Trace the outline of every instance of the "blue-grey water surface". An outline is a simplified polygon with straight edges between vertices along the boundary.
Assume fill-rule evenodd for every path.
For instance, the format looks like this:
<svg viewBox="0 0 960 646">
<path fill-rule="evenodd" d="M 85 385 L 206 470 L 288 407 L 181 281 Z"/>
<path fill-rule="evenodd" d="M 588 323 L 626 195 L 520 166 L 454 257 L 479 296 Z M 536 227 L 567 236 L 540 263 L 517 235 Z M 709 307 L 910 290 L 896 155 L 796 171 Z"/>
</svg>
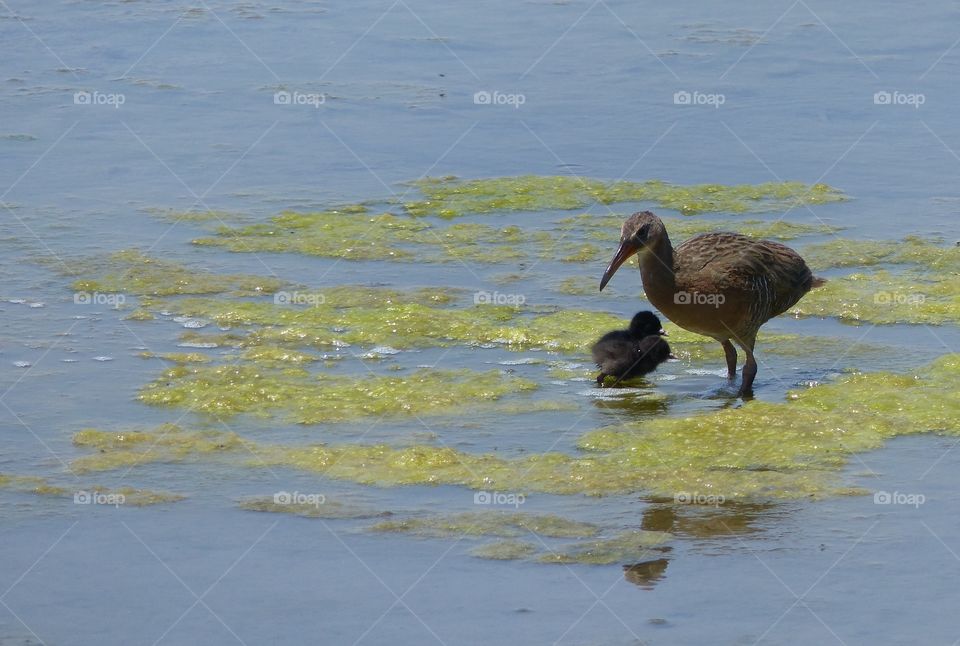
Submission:
<svg viewBox="0 0 960 646">
<path fill-rule="evenodd" d="M 263 219 L 279 211 L 405 195 L 405 182 L 428 174 L 479 177 L 536 174 L 736 184 L 783 180 L 829 183 L 854 199 L 790 214 L 790 221 L 844 225 L 850 237 L 880 240 L 924 233 L 960 240 L 960 131 L 957 127 L 960 13 L 955 3 L 641 3 L 612 0 L 446 3 L 401 0 L 381 2 L 111 2 L 0 2 L 0 259 L 1 473 L 66 475 L 75 430 L 173 422 L 180 413 L 138 405 L 134 394 L 159 368 L 135 356 L 142 350 L 175 351 L 175 332 L 159 326 L 131 327 L 107 307 L 77 306 L 68 287 L 71 257 L 134 247 L 209 269 L 270 275 L 317 286 L 354 283 L 492 288 L 491 276 L 516 267 L 441 266 L 343 262 L 292 255 L 237 255 L 189 246 L 197 226 L 153 217 L 150 209 L 221 210 Z M 646 586 L 632 583 L 620 567 L 486 561 L 469 556 L 470 540 L 425 540 L 360 531 L 369 521 L 320 520 L 241 511 L 235 502 L 281 489 L 311 491 L 400 513 L 471 511 L 473 492 L 458 487 L 371 488 L 303 473 L 200 465 L 149 465 L 132 474 L 136 486 L 189 493 L 183 503 L 143 508 L 88 506 L 12 492 L 0 492 L 0 644 L 11 644 L 813 644 L 951 644 L 960 640 L 960 620 L 954 610 L 960 565 L 960 524 L 956 501 L 960 455 L 950 437 L 906 437 L 852 461 L 848 480 L 871 489 L 923 493 L 924 506 L 876 506 L 870 496 L 728 509 L 713 531 L 684 532 L 684 518 L 654 518 L 642 497 L 531 496 L 523 509 L 626 527 L 655 526 L 675 532 L 661 577 Z M 859 365 L 838 357 L 770 358 L 770 371 L 760 370 L 758 398 L 778 401 L 797 381 L 828 379 L 844 368 L 907 369 L 960 347 L 955 327 L 852 327 L 832 321 L 779 319 L 768 329 L 865 340 L 891 348 Z M 493 419 L 436 431 L 461 450 L 548 450 L 564 431 L 570 438 L 612 419 L 600 408 L 571 428 L 566 414 L 531 415 L 528 427 L 502 426 Z M 632 314 L 640 300 L 637 272 L 621 270 L 609 293 L 566 298 L 542 287 L 556 270 L 598 279 L 603 266 L 558 265 L 536 268 L 519 287 L 533 301 Z M 230 427 L 257 440 L 356 440 L 243 419 Z M 482 368 L 517 355 L 456 349 L 440 365 Z M 363 441 L 407 441 L 419 424 L 385 422 L 365 430 Z M 658 383 L 669 395 L 709 389 L 716 376 L 681 374 Z M 277 105 L 277 91 L 324 96 L 320 105 Z M 522 95 L 522 106 L 474 103 L 476 92 Z M 677 92 L 723 96 L 723 105 L 677 105 Z M 922 105 L 875 103 L 877 93 L 922 96 Z M 583 398 L 584 383 L 549 386 L 552 397 Z M 501 219 L 535 228 L 536 214 L 511 214 Z M 432 363 L 441 354 L 424 351 L 413 363 Z M 714 403 L 679 403 L 679 413 Z M 77 105 L 77 91 L 100 99 Z"/>
</svg>

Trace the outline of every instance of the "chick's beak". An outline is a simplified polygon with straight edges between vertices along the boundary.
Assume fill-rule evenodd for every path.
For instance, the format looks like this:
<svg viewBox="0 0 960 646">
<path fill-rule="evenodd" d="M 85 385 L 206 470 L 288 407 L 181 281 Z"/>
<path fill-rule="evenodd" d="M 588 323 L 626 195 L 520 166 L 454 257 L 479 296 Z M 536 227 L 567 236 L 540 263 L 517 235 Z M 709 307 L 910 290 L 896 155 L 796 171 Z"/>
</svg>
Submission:
<svg viewBox="0 0 960 646">
<path fill-rule="evenodd" d="M 601 292 L 619 267 L 631 257 L 639 251 L 639 246 L 629 239 L 623 241 L 617 251 L 603 275 L 600 284 L 600 290 Z"/>
<path fill-rule="evenodd" d="M 658 333 L 659 335 L 664 336 L 669 336 L 668 332 L 662 328 L 661 328 Z"/>
</svg>

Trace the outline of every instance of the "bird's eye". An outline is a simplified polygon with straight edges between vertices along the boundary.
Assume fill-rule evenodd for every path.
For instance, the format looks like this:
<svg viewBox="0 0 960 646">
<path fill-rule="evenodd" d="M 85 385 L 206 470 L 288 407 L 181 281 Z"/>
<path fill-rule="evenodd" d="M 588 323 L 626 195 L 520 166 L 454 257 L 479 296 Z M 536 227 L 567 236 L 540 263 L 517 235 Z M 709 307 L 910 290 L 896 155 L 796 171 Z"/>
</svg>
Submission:
<svg viewBox="0 0 960 646">
<path fill-rule="evenodd" d="M 638 238 L 642 240 L 646 239 L 649 233 L 650 229 L 650 224 L 648 223 L 640 227 L 636 234 Z"/>
</svg>

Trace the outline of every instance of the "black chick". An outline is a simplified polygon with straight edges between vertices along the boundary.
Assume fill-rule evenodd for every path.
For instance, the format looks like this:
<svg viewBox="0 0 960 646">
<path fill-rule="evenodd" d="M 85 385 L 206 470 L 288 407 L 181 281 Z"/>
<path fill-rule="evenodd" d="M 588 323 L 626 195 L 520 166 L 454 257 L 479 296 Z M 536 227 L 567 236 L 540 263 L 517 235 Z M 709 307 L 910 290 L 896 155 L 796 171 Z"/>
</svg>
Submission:
<svg viewBox="0 0 960 646">
<path fill-rule="evenodd" d="M 604 335 L 592 348 L 592 355 L 601 371 L 597 378 L 598 383 L 602 388 L 604 379 L 608 374 L 623 379 L 641 376 L 655 370 L 657 366 L 672 357 L 670 347 L 662 337 L 668 334 L 662 329 L 659 319 L 650 311 L 641 311 L 636 314 L 631 321 L 629 329 L 612 331 Z"/>
</svg>

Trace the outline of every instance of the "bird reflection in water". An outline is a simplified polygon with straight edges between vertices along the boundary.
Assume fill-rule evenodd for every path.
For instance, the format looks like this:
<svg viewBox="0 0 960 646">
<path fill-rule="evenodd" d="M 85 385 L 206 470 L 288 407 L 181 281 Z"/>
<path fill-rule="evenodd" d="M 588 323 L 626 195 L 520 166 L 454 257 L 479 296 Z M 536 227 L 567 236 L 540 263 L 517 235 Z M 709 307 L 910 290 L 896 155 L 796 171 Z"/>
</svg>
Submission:
<svg viewBox="0 0 960 646">
<path fill-rule="evenodd" d="M 626 580 L 643 589 L 652 590 L 657 583 L 665 577 L 665 574 L 669 561 L 667 557 L 661 558 L 623 566 L 624 576 Z M 668 552 L 672 548 L 662 548 L 663 552 Z"/>
<path fill-rule="evenodd" d="M 729 502 L 713 506 L 681 504 L 663 499 L 653 499 L 643 512 L 640 528 L 647 531 L 667 532 L 678 538 L 686 538 L 698 541 L 738 537 L 762 531 L 764 525 L 768 524 L 772 515 L 782 513 L 782 509 L 771 503 L 751 503 Z M 658 558 L 623 565 L 624 579 L 643 589 L 651 590 L 665 578 L 670 559 L 671 546 L 651 548 L 649 555 Z"/>
</svg>

